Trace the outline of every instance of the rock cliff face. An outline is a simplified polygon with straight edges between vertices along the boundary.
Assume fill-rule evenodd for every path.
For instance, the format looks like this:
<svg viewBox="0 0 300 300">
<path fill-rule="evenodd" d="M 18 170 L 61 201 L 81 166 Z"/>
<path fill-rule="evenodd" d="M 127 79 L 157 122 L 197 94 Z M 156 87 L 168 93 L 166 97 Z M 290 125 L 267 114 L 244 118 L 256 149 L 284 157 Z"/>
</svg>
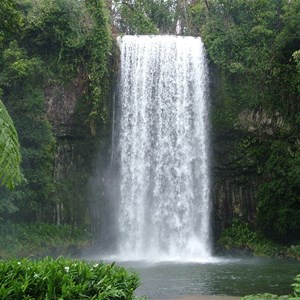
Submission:
<svg viewBox="0 0 300 300">
<path fill-rule="evenodd" d="M 58 224 L 63 223 L 78 224 L 87 226 L 91 226 L 91 206 L 89 202 L 88 192 L 88 183 L 96 164 L 99 150 L 102 154 L 102 160 L 106 161 L 108 135 L 101 132 L 101 137 L 92 135 L 87 121 L 89 114 L 89 109 L 91 105 L 88 100 L 87 93 L 87 79 L 84 73 L 79 73 L 77 77 L 67 85 L 52 84 L 45 88 L 45 102 L 46 115 L 51 124 L 56 140 L 56 152 L 54 170 L 54 176 L 57 187 L 53 212 L 54 222 Z"/>
<path fill-rule="evenodd" d="M 243 138 L 243 132 L 240 131 L 234 130 L 220 133 L 219 135 L 214 137 L 213 146 L 213 155 L 212 176 L 213 182 L 212 187 L 213 209 L 212 224 L 216 239 L 217 239 L 222 229 L 227 227 L 231 224 L 234 217 L 240 218 L 242 220 L 250 222 L 254 220 L 256 205 L 255 193 L 257 185 L 257 178 L 255 170 L 241 167 L 236 164 L 237 157 L 235 156 L 236 146 Z"/>
<path fill-rule="evenodd" d="M 272 139 L 280 132 L 288 135 L 291 126 L 277 113 L 269 113 L 262 109 L 256 110 L 244 110 L 239 113 L 237 121 L 233 127 L 214 132 L 212 145 L 213 153 L 212 175 L 213 183 L 212 188 L 213 208 L 212 225 L 217 240 L 222 229 L 228 227 L 232 222 L 233 218 L 237 218 L 244 222 L 252 223 L 255 221 L 257 202 L 256 193 L 259 185 L 263 180 L 258 162 L 250 159 L 247 148 L 239 146 L 247 141 L 258 139 L 261 143 Z"/>
<path fill-rule="evenodd" d="M 74 133 L 74 128 L 76 125 L 76 108 L 79 100 L 87 91 L 87 81 L 85 73 L 79 73 L 76 79 L 72 81 L 66 86 L 56 84 L 52 84 L 46 87 L 45 92 L 45 104 L 46 114 L 53 127 L 53 129 L 57 137 L 64 137 L 76 134 Z"/>
<path fill-rule="evenodd" d="M 238 120 L 235 126 L 236 129 L 240 129 L 251 134 L 251 133 L 255 135 L 262 136 L 272 136 L 277 133 L 282 131 L 287 132 L 291 129 L 291 127 L 278 112 L 271 114 L 262 109 L 254 110 L 247 110 L 242 111 L 238 116 Z"/>
</svg>

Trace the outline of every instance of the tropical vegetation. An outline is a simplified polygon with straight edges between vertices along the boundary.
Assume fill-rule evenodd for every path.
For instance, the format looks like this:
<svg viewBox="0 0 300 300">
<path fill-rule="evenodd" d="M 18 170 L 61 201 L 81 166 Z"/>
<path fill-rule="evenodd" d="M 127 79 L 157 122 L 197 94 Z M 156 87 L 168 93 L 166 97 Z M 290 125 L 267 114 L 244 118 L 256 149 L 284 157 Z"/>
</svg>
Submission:
<svg viewBox="0 0 300 300">
<path fill-rule="evenodd" d="M 176 34 L 201 36 L 206 46 L 211 72 L 211 94 L 212 148 L 216 149 L 222 141 L 226 142 L 225 185 L 233 185 L 241 190 L 250 185 L 255 194 L 250 213 L 248 207 L 243 211 L 233 210 L 229 219 L 224 221 L 227 227 L 222 233 L 216 232 L 221 247 L 250 249 L 255 255 L 300 258 L 300 0 L 192 0 L 138 0 L 134 1 L 76 0 L 0 0 L 0 241 L 0 258 L 8 261 L 0 261 L 0 298 L 7 299 L 74 299 L 78 298 L 111 299 L 132 299 L 134 290 L 138 285 L 137 276 L 113 265 L 97 265 L 60 258 L 56 260 L 48 258 L 41 261 L 27 260 L 7 260 L 12 257 L 78 254 L 79 250 L 92 245 L 94 238 L 90 233 L 103 231 L 101 218 L 107 207 L 105 170 L 110 157 L 113 96 L 113 89 L 118 71 L 118 48 L 114 37 L 119 34 Z M 293 296 L 259 295 L 243 299 L 300 299 L 300 276 L 296 276 Z M 91 177 L 97 184 L 97 189 L 92 191 Z M 95 170 L 95 163 L 101 166 L 101 172 Z M 75 106 L 65 105 L 68 98 Z M 218 180 L 218 166 L 213 179 Z"/>
<path fill-rule="evenodd" d="M 238 181 L 241 187 L 252 181 L 257 182 L 256 195 L 256 211 L 254 223 L 257 229 L 275 242 L 286 243 L 294 243 L 300 241 L 300 207 L 299 180 L 300 176 L 299 119 L 300 111 L 299 68 L 298 53 L 300 46 L 299 27 L 300 29 L 300 1 L 271 1 L 267 0 L 249 1 L 217 1 L 207 1 L 208 6 L 202 1 L 198 1 L 191 9 L 194 22 L 207 47 L 209 56 L 217 70 L 217 82 L 214 86 L 212 118 L 214 135 L 216 139 L 234 129 L 236 137 L 231 150 L 232 169 L 240 169 Z"/>
<path fill-rule="evenodd" d="M 22 0 L 3 0 L 0 5 L 1 24 L 0 29 L 0 82 L 1 110 L 1 165 L 1 183 L 11 189 L 18 185 L 12 192 L 0 187 L 0 219 L 18 222 L 76 223 L 79 227 L 84 223 L 90 223 L 81 212 L 87 210 L 86 197 L 88 179 L 92 172 L 92 159 L 96 159 L 96 149 L 99 149 L 99 136 L 107 134 L 109 127 L 109 113 L 107 100 L 113 68 L 108 68 L 113 53 L 111 32 L 108 13 L 104 1 L 71 1 L 61 0 L 57 1 L 45 0 L 40 1 Z M 56 97 L 62 104 L 70 93 L 79 99 L 76 104 L 78 111 L 73 122 L 77 135 L 70 137 L 70 130 L 60 121 L 67 113 L 58 110 L 61 116 L 50 115 L 52 101 Z M 64 151 L 65 147 L 69 147 L 68 152 L 75 147 L 76 154 L 82 161 L 82 167 L 79 174 L 70 170 L 70 165 L 56 160 L 57 153 Z M 18 148 L 16 131 L 19 136 L 20 154 Z M 72 139 L 73 146 L 67 146 L 68 139 Z M 19 167 L 20 162 L 22 172 L 22 176 Z M 94 156 L 88 155 L 89 150 Z"/>
<path fill-rule="evenodd" d="M 0 122 L 1 127 L 0 158 L 0 217 L 3 222 L 68 224 L 73 228 L 86 228 L 90 231 L 99 231 L 102 225 L 101 216 L 95 210 L 105 212 L 106 202 L 104 171 L 99 175 L 99 190 L 91 192 L 90 179 L 97 161 L 104 170 L 109 159 L 113 99 L 112 90 L 118 70 L 118 52 L 114 34 L 177 34 L 201 36 L 206 46 L 212 74 L 211 87 L 212 148 L 217 148 L 220 138 L 230 141 L 227 152 L 230 163 L 225 168 L 231 179 L 230 183 L 241 189 L 249 185 L 254 189 L 253 211 L 251 215 L 246 211 L 231 214 L 226 226 L 236 228 L 234 218 L 247 225 L 241 229 L 247 238 L 233 240 L 229 228 L 223 235 L 219 244 L 251 248 L 257 253 L 273 252 L 265 249 L 273 247 L 287 247 L 287 256 L 297 257 L 300 238 L 300 136 L 300 95 L 300 5 L 298 0 L 268 0 L 246 1 L 238 0 L 150 1 L 58 0 L 3 0 L 0 4 L 0 97 Z M 60 103 L 74 98 L 76 103 L 70 124 L 61 122 L 52 113 L 54 98 Z M 91 200 L 93 192 L 100 199 L 96 204 Z M 260 250 L 251 246 L 258 243 L 263 245 Z M 64 107 L 63 114 L 70 108 Z"/>
<path fill-rule="evenodd" d="M 228 250 L 229 254 L 232 249 L 238 250 L 247 250 L 251 254 L 255 256 L 265 257 L 286 258 L 296 259 L 300 260 L 300 245 L 294 246 L 296 245 L 287 246 L 277 243 L 265 237 L 263 233 L 256 230 L 254 226 L 247 223 L 241 223 L 239 220 L 235 219 L 230 227 L 225 228 L 222 232 L 220 237 L 218 241 L 218 247 L 222 249 Z"/>
<path fill-rule="evenodd" d="M 2 222 L 0 225 L 0 238 L 1 242 L 0 253 L 0 260 L 7 260 L 17 258 L 28 257 L 36 259 L 48 256 L 57 257 L 62 255 L 66 256 L 77 257 L 81 255 L 83 251 L 87 250 L 94 245 L 95 241 L 93 236 L 84 228 L 75 227 L 70 225 L 59 225 L 40 223 L 27 224 L 21 223 Z"/>
<path fill-rule="evenodd" d="M 22 174 L 20 168 L 21 158 L 20 151 L 20 147 L 16 130 L 12 121 L 2 101 L 0 99 L 0 163 L 0 180 L 3 185 L 12 190 L 16 184 L 22 182 Z"/>
</svg>

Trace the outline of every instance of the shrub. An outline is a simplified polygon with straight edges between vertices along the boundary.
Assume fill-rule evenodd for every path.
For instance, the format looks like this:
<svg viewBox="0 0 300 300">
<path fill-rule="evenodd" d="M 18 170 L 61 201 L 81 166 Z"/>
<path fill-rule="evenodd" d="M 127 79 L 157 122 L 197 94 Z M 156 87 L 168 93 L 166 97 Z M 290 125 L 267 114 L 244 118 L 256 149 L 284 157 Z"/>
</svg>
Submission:
<svg viewBox="0 0 300 300">
<path fill-rule="evenodd" d="M 299 299 L 300 299 L 300 274 L 298 274 L 295 278 L 295 283 L 292 284 L 292 285 L 294 289 L 294 298 Z"/>
<path fill-rule="evenodd" d="M 103 300 L 108 299 L 123 299 L 129 300 L 134 298 L 134 292 L 140 283 L 137 274 L 128 271 L 121 267 L 111 264 L 107 265 L 102 263 L 98 264 L 91 264 L 83 261 L 66 259 L 61 257 L 55 260 L 48 257 L 40 261 L 24 260 L 13 260 L 4 262 L 0 262 L 0 299 L 46 299 L 50 300 L 59 299 L 69 300 L 80 299 L 99 299 Z"/>
<path fill-rule="evenodd" d="M 300 260 L 300 244 L 298 245 L 293 245 L 289 248 L 288 248 L 286 252 L 286 256 L 289 258 L 296 259 Z"/>
<path fill-rule="evenodd" d="M 300 260 L 300 244 L 290 246 L 290 247 L 277 244 L 270 240 L 265 238 L 263 234 L 257 231 L 251 229 L 250 225 L 246 223 L 241 223 L 239 220 L 235 219 L 230 227 L 224 229 L 221 234 L 218 244 L 223 248 L 228 250 L 233 249 L 244 249 L 252 251 L 255 256 L 267 257 L 288 258 Z"/>
<path fill-rule="evenodd" d="M 265 256 L 270 257 L 283 255 L 284 247 L 283 247 L 272 242 L 263 237 L 263 235 L 259 233 L 252 230 L 249 225 L 245 223 L 241 223 L 237 220 L 234 220 L 232 226 L 228 228 L 224 229 L 219 240 L 219 245 L 227 249 L 231 249 L 235 248 L 240 249 L 245 249 L 253 251 L 253 254 L 257 256 Z"/>
</svg>

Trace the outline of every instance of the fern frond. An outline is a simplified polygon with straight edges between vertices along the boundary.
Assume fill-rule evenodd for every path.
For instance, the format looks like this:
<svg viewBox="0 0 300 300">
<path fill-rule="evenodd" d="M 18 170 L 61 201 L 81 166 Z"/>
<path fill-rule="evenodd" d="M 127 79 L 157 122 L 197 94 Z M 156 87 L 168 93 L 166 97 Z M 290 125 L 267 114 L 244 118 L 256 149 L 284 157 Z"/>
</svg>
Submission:
<svg viewBox="0 0 300 300">
<path fill-rule="evenodd" d="M 17 133 L 12 120 L 9 115 L 2 101 L 0 99 L 0 178 L 1 184 L 5 186 L 10 189 L 14 189 L 15 185 L 22 182 L 23 178 L 20 168 L 21 157 L 20 152 L 20 147 Z"/>
</svg>

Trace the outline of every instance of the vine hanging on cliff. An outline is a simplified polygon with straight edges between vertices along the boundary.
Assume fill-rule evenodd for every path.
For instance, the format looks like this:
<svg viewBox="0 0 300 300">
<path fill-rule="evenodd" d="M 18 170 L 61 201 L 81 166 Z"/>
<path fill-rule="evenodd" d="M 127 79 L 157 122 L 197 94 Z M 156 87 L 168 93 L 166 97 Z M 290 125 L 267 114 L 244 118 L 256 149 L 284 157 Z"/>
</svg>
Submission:
<svg viewBox="0 0 300 300">
<path fill-rule="evenodd" d="M 108 22 L 109 17 L 106 5 L 103 0 L 90 0 L 88 3 L 94 23 L 95 23 L 94 32 L 91 36 L 90 44 L 91 58 L 88 65 L 89 71 L 89 77 L 92 101 L 92 109 L 88 120 L 90 124 L 92 134 L 96 135 L 96 128 L 97 120 L 101 120 L 104 125 L 108 125 L 108 117 L 109 117 L 107 100 L 109 87 L 109 63 L 112 51 L 112 38 L 111 29 Z"/>
</svg>

